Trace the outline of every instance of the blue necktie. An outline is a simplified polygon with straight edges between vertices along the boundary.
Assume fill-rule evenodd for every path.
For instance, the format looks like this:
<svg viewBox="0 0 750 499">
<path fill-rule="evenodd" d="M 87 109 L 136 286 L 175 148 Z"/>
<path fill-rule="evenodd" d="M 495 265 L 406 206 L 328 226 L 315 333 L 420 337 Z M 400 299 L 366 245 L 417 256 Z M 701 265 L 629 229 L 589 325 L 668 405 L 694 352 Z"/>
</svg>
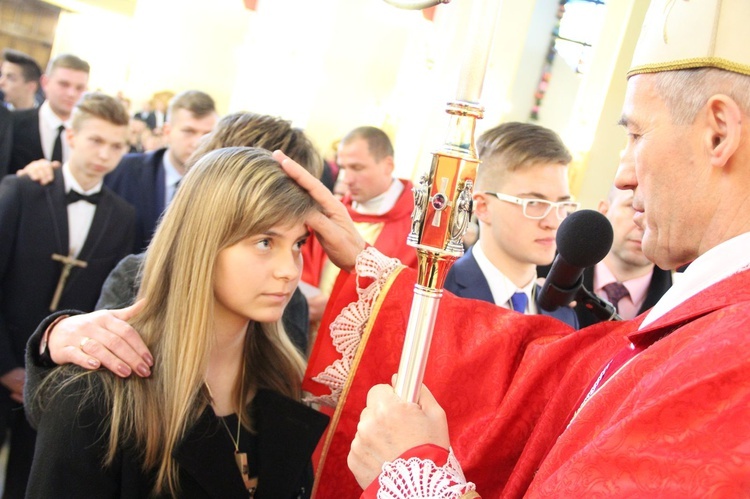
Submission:
<svg viewBox="0 0 750 499">
<path fill-rule="evenodd" d="M 512 295 L 510 300 L 513 310 L 523 314 L 525 311 L 528 303 L 528 299 L 527 295 L 523 292 L 517 292 Z"/>
</svg>

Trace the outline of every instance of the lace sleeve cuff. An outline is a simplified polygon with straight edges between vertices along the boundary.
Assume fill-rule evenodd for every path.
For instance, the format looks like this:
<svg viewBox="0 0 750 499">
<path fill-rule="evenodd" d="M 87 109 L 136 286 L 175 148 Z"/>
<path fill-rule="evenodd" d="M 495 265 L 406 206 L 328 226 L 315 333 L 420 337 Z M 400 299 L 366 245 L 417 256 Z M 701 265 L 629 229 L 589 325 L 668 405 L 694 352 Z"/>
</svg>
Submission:
<svg viewBox="0 0 750 499">
<path fill-rule="evenodd" d="M 447 453 L 447 460 L 443 466 L 439 466 L 431 459 L 425 459 L 414 457 L 407 459 L 399 458 L 392 462 L 385 463 L 378 478 L 377 499 L 460 499 L 481 498 L 476 492 L 474 484 L 466 481 L 457 459 L 451 448 Z M 445 454 L 445 449 L 439 449 L 440 453 Z"/>
</svg>

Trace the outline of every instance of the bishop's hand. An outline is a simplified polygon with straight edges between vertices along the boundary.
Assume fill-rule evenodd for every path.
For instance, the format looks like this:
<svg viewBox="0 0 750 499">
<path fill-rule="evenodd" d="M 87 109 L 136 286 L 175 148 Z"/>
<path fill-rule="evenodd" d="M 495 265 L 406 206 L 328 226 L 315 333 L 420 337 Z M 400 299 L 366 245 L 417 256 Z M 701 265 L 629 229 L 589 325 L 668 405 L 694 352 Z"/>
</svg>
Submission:
<svg viewBox="0 0 750 499">
<path fill-rule="evenodd" d="M 429 390 L 423 384 L 418 404 L 404 401 L 397 395 L 392 386 L 381 384 L 371 388 L 367 396 L 367 407 L 362 411 L 357 428 L 357 432 L 348 456 L 348 466 L 363 489 L 368 487 L 371 482 L 377 478 L 384 463 L 393 461 L 405 452 L 415 447 L 426 444 L 433 444 L 449 449 L 449 437 L 446 415 Z"/>
<path fill-rule="evenodd" d="M 365 241 L 357 231 L 352 220 L 343 204 L 317 179 L 306 170 L 287 156 L 282 151 L 276 150 L 272 156 L 280 163 L 285 172 L 310 194 L 316 202 L 320 205 L 321 211 L 314 211 L 308 216 L 306 223 L 315 233 L 329 258 L 337 267 L 348 272 L 354 268 L 357 256 L 365 247 Z"/>
</svg>

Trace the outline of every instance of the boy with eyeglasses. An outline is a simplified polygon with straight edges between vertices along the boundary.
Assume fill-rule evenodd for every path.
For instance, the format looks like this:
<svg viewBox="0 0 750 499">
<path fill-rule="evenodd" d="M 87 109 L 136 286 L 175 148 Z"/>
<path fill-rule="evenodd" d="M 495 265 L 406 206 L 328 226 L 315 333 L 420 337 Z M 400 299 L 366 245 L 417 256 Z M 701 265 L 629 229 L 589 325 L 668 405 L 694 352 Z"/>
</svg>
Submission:
<svg viewBox="0 0 750 499">
<path fill-rule="evenodd" d="M 551 130 L 534 124 L 511 122 L 492 128 L 480 136 L 477 145 L 481 163 L 478 169 L 473 198 L 475 214 L 479 222 L 480 230 L 478 242 L 454 264 L 446 279 L 445 288 L 458 296 L 483 300 L 521 313 L 550 315 L 576 328 L 579 322 L 573 309 L 563 307 L 553 312 L 540 310 L 536 301 L 540 288 L 537 282 L 537 266 L 550 264 L 554 259 L 556 247 L 556 232 L 562 220 L 579 207 L 579 203 L 572 201 L 568 183 L 568 165 L 572 158 L 559 136 Z"/>
</svg>

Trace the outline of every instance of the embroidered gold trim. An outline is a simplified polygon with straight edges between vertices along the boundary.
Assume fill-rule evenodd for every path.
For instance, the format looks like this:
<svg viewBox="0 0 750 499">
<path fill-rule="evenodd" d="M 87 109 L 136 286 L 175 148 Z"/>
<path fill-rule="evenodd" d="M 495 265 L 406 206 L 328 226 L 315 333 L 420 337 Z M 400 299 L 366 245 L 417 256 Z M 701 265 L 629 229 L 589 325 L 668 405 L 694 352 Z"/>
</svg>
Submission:
<svg viewBox="0 0 750 499">
<path fill-rule="evenodd" d="M 705 57 L 701 58 L 691 58 L 674 61 L 641 65 L 632 68 L 628 71 L 627 76 L 628 77 L 638 74 L 651 73 L 666 71 L 711 67 L 726 70 L 750 76 L 750 65 L 734 62 L 723 58 L 713 57 Z"/>
<path fill-rule="evenodd" d="M 376 317 L 381 307 L 386 295 L 392 284 L 400 273 L 406 267 L 400 266 L 394 269 L 387 278 L 379 292 L 378 295 L 371 308 L 369 317 L 355 354 L 351 364 L 350 370 L 343 388 L 338 398 L 333 417 L 326 433 L 326 437 L 317 469 L 312 492 L 310 497 L 315 498 L 332 441 L 346 401 L 353 377 L 356 372 L 372 329 L 374 322 L 373 318 Z M 382 270 L 387 272 L 387 268 Z M 358 300 L 363 300 L 361 296 Z"/>
</svg>

